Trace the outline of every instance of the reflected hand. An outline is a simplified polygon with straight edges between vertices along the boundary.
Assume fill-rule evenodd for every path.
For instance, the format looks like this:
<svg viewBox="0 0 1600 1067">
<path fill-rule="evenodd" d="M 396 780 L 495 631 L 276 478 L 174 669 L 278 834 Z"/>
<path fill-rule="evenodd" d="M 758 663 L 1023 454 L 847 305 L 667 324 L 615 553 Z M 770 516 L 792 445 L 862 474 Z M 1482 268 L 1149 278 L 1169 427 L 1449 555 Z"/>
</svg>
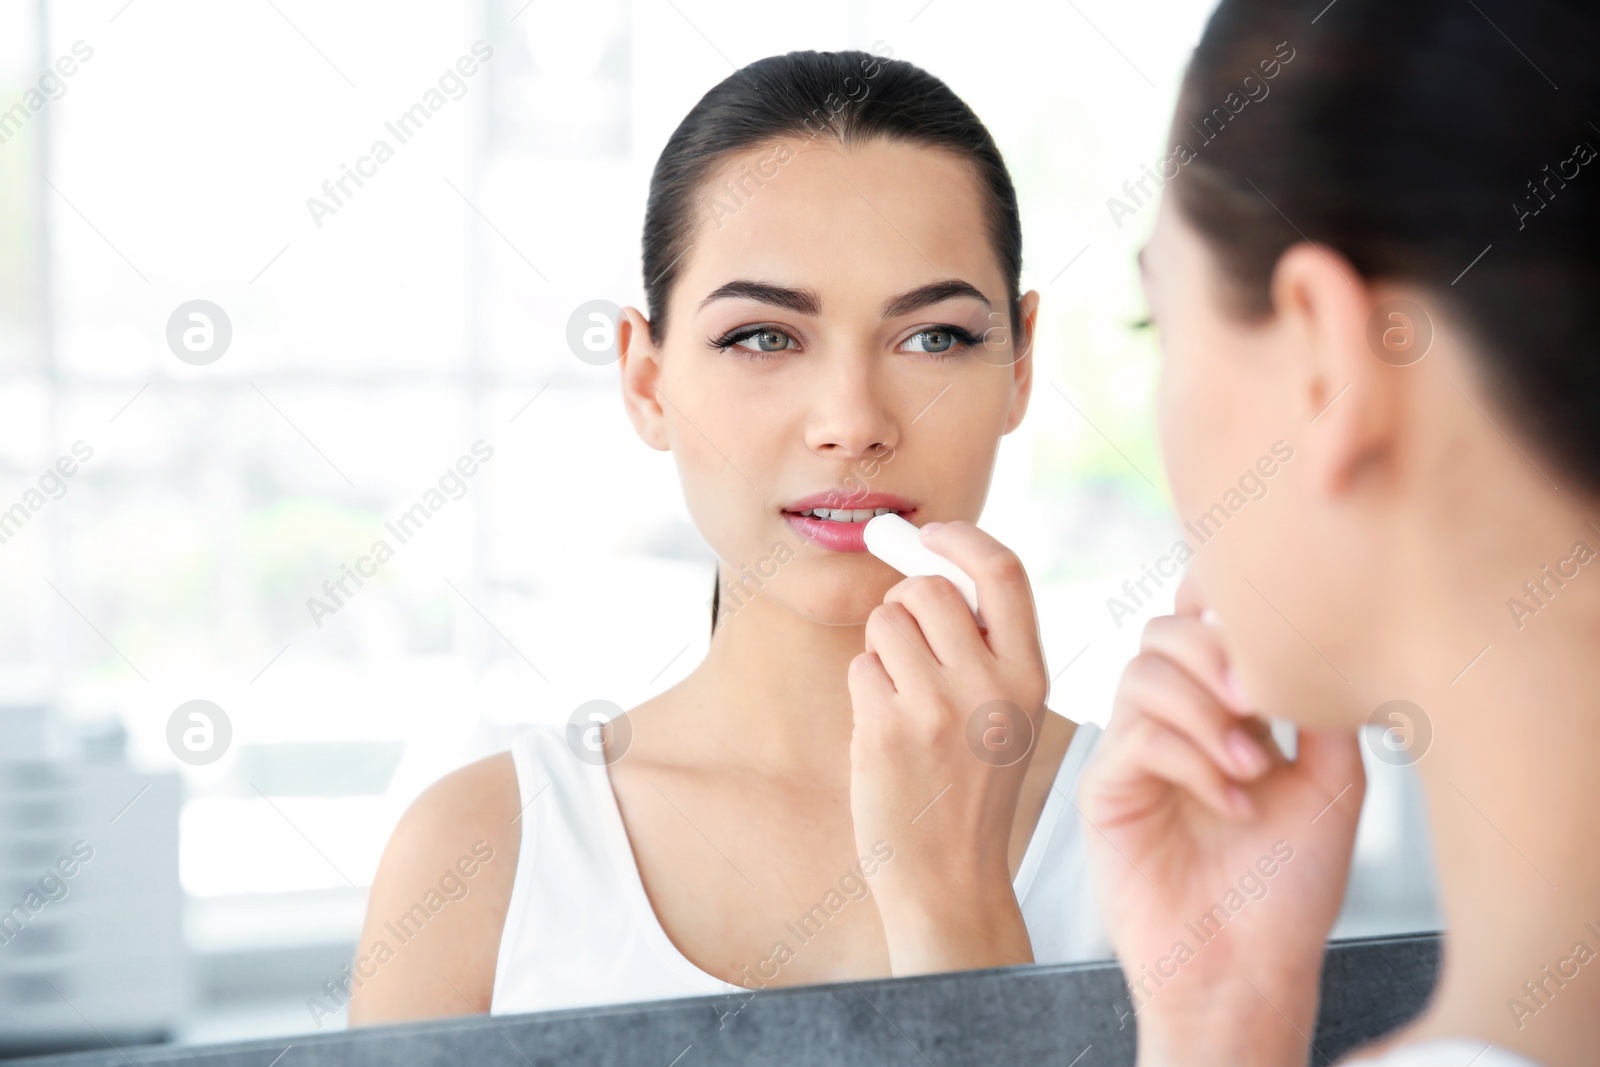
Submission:
<svg viewBox="0 0 1600 1067">
<path fill-rule="evenodd" d="M 1177 614 L 1151 620 L 1119 686 L 1112 719 L 1080 784 L 1079 808 L 1093 828 L 1087 838 L 1097 899 L 1130 988 L 1142 1067 L 1160 1064 L 1208 1065 L 1305 1064 L 1315 1016 L 1323 946 L 1343 898 L 1365 781 L 1355 732 L 1300 730 L 1296 761 L 1287 762 L 1233 683 L 1221 630 L 1206 623 L 1191 580 L 1178 589 Z"/>
<path fill-rule="evenodd" d="M 1019 794 L 1043 720 L 1047 679 L 1028 579 L 1016 555 L 969 522 L 948 522 L 924 535 L 924 544 L 953 561 L 974 579 L 988 630 L 982 632 L 958 590 L 944 577 L 911 577 L 892 587 L 867 620 L 865 651 L 851 662 L 848 681 L 855 715 L 851 746 L 851 805 L 857 843 L 864 853 L 881 839 L 894 854 L 873 877 L 872 886 L 888 938 L 893 974 L 901 974 L 1032 962 L 1032 953 L 1009 871 L 1008 850 Z M 1011 747 L 995 755 L 968 742 L 972 732 L 993 737 L 996 722 L 1011 731 Z"/>
</svg>

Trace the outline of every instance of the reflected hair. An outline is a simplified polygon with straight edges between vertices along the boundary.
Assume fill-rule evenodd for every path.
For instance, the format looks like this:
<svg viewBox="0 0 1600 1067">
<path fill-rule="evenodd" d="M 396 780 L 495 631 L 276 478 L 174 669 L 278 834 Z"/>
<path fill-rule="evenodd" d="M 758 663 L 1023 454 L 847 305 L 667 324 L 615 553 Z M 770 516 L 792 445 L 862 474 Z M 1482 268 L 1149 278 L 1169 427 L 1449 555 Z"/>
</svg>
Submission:
<svg viewBox="0 0 1600 1067">
<path fill-rule="evenodd" d="M 669 298 L 705 216 L 707 181 L 729 155 L 795 137 L 811 142 L 824 137 L 846 148 L 876 139 L 943 149 L 970 163 L 979 182 L 989 236 L 1006 282 L 1012 335 L 1019 329 L 1022 230 L 1015 188 L 997 145 L 975 113 L 940 79 L 913 64 L 864 51 L 848 50 L 835 52 L 797 51 L 762 59 L 741 68 L 710 89 L 678 125 L 664 147 L 651 176 L 642 240 L 642 263 L 652 342 L 660 346 L 667 334 Z M 716 625 L 721 589 L 718 575 L 712 601 L 712 630 Z"/>
<path fill-rule="evenodd" d="M 1453 0 L 1345 0 L 1308 26 L 1322 1 L 1222 0 L 1204 30 L 1181 87 L 1170 136 L 1196 147 L 1195 158 L 1168 187 L 1180 212 L 1202 237 L 1221 267 L 1222 296 L 1232 315 L 1251 322 L 1271 316 L 1271 277 L 1284 250 L 1305 239 L 1338 250 L 1365 279 L 1408 283 L 1470 336 L 1487 384 L 1526 440 L 1592 491 L 1600 487 L 1600 361 L 1592 350 L 1600 329 L 1600 182 L 1600 11 L 1591 0 L 1528 0 L 1491 13 L 1516 47 L 1476 7 Z M 1270 93 L 1207 140 L 1204 120 L 1284 42 L 1295 51 Z"/>
</svg>

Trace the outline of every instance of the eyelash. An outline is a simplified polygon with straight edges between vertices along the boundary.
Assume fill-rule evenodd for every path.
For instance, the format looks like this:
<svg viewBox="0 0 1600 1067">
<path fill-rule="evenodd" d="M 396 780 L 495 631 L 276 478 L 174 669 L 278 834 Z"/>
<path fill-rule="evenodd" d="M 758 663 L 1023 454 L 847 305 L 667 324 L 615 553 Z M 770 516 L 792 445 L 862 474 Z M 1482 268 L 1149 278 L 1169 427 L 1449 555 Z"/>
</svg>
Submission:
<svg viewBox="0 0 1600 1067">
<path fill-rule="evenodd" d="M 918 331 L 910 336 L 915 337 L 934 332 L 945 332 L 951 335 L 955 343 L 947 351 L 918 353 L 937 359 L 952 358 L 969 348 L 985 344 L 984 337 L 974 334 L 963 328 L 951 325 L 938 325 Z M 758 324 L 736 328 L 723 335 L 708 337 L 707 342 L 711 348 L 726 352 L 739 342 L 766 332 L 779 333 L 793 341 L 795 337 L 787 331 L 768 325 Z M 741 356 L 756 361 L 765 361 L 775 358 L 788 349 L 766 352 L 756 350 L 742 349 Z"/>
</svg>

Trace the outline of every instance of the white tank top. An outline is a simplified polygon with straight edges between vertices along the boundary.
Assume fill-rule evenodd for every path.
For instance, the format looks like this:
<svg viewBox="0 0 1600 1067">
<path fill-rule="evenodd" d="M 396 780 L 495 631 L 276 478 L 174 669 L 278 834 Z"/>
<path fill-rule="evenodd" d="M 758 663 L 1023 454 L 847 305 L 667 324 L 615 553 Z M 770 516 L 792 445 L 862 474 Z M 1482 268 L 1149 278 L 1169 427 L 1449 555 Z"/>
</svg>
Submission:
<svg viewBox="0 0 1600 1067">
<path fill-rule="evenodd" d="M 1401 1045 L 1386 1054 L 1373 1059 L 1366 1058 L 1344 1061 L 1347 1067 L 1540 1067 L 1536 1063 L 1500 1047 L 1465 1038 L 1431 1039 L 1421 1043 Z"/>
<path fill-rule="evenodd" d="M 491 1012 L 498 1014 L 741 992 L 741 988 L 696 967 L 670 940 L 650 905 L 605 766 L 583 762 L 568 748 L 564 725 L 537 725 L 515 739 L 511 747 L 520 793 L 521 844 L 495 971 Z M 1074 808 L 1077 779 L 1101 732 L 1095 723 L 1077 726 L 1013 883 L 1037 963 L 1112 959 L 1113 952 L 1092 898 L 1080 817 Z"/>
</svg>

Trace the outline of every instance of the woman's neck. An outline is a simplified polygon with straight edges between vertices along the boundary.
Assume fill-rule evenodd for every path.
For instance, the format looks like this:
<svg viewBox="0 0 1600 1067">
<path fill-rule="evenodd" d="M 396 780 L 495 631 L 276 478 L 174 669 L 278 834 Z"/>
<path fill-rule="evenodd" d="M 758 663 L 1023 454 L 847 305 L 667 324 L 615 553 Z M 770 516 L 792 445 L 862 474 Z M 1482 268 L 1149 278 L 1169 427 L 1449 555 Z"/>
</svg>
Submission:
<svg viewBox="0 0 1600 1067">
<path fill-rule="evenodd" d="M 1586 568 L 1519 629 L 1509 625 L 1466 673 L 1417 700 L 1432 719 L 1433 742 L 1416 765 L 1427 789 L 1447 936 L 1444 966 L 1433 1005 L 1402 1038 L 1469 1036 L 1498 1044 L 1552 1067 L 1591 1063 L 1600 1041 L 1600 656 L 1600 571 Z"/>
<path fill-rule="evenodd" d="M 738 611 L 720 617 L 706 657 L 685 683 L 690 699 L 684 707 L 700 737 L 713 738 L 746 768 L 789 776 L 817 775 L 832 778 L 847 772 L 853 716 L 847 681 L 849 662 L 864 649 L 864 625 L 833 625 L 808 618 L 759 595 L 743 602 Z"/>
</svg>

